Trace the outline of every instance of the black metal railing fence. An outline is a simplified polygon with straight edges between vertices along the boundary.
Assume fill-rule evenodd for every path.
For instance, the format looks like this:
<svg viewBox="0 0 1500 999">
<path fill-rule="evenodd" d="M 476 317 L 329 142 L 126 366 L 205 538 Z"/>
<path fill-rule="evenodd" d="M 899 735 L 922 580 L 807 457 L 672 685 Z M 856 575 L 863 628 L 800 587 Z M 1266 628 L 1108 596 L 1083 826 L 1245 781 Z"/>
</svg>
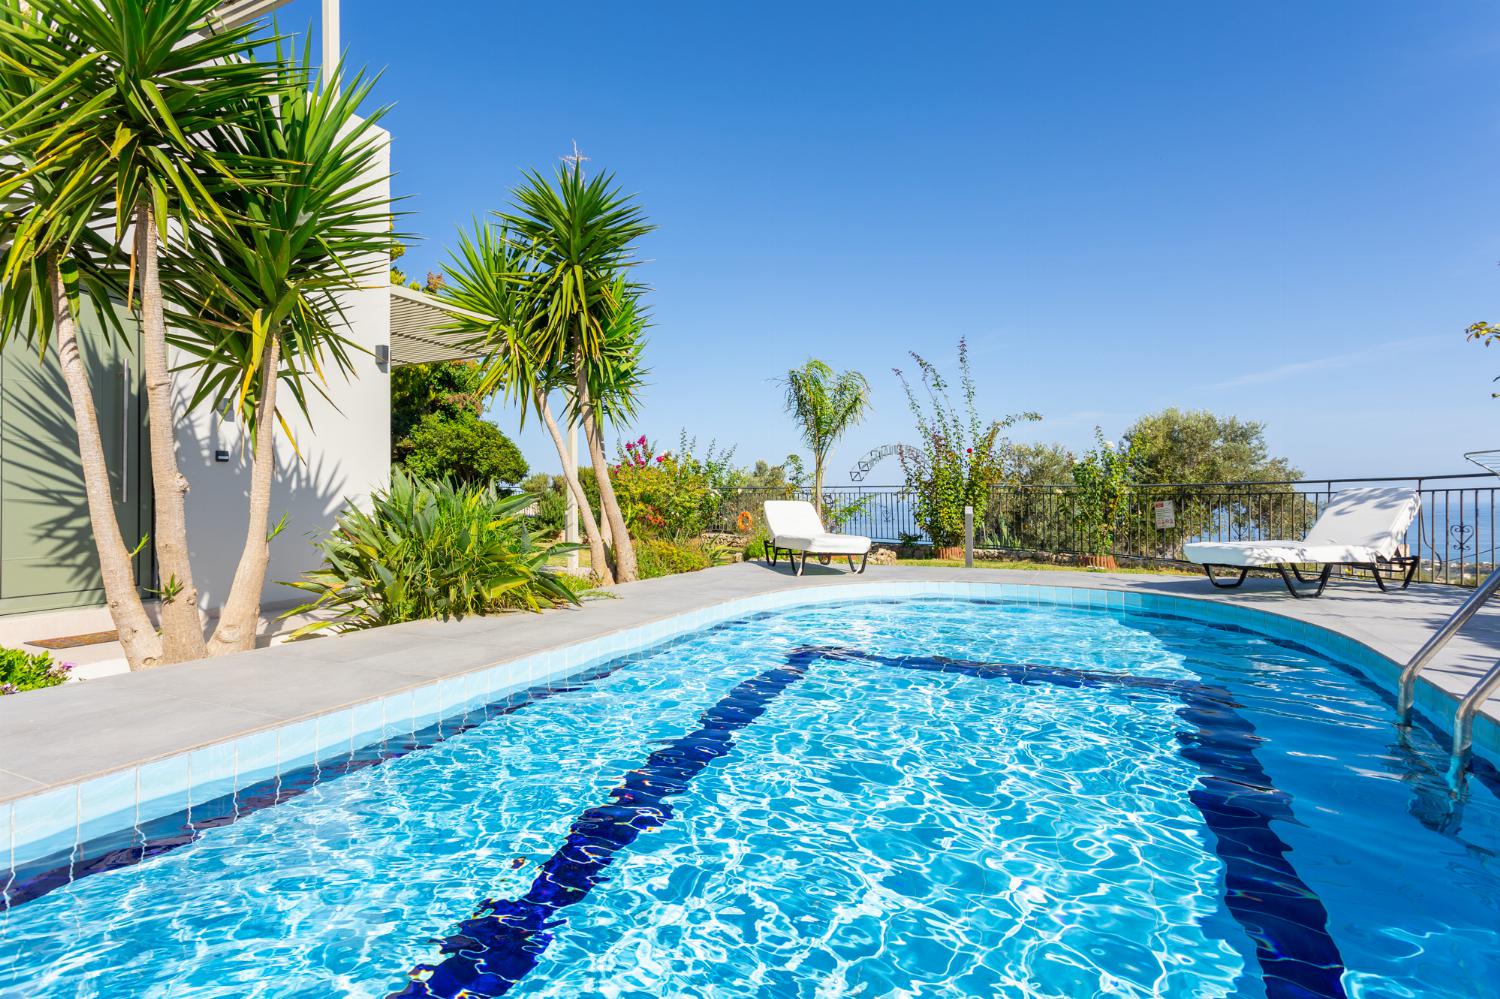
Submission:
<svg viewBox="0 0 1500 999">
<path fill-rule="evenodd" d="M 1497 565 L 1497 504 L 1500 480 L 1480 472 L 1470 475 L 1305 480 L 1280 482 L 1164 483 L 1134 485 L 1126 496 L 1114 525 L 1111 553 L 1118 559 L 1150 564 L 1185 565 L 1182 546 L 1195 541 L 1301 539 L 1333 495 L 1342 490 L 1370 486 L 1411 486 L 1421 498 L 1421 513 L 1406 534 L 1406 553 L 1417 557 L 1419 580 L 1473 587 Z M 993 488 L 986 506 L 976 518 L 976 549 L 1008 555 L 1070 556 L 1088 554 L 1089 516 L 1075 488 L 1071 485 L 1001 485 Z M 912 493 L 903 486 L 825 487 L 823 499 L 830 529 L 869 536 L 880 543 L 926 543 L 928 539 L 917 521 Z M 759 525 L 762 503 L 768 499 L 811 498 L 810 488 L 739 489 L 724 500 L 715 527 L 731 532 L 743 510 Z"/>
</svg>

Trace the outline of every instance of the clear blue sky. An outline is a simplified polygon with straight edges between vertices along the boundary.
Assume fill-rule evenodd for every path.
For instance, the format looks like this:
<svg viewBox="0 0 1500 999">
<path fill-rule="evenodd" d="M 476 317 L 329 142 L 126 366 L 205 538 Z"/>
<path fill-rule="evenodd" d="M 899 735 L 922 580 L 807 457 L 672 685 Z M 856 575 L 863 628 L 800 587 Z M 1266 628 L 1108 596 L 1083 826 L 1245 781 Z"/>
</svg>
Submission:
<svg viewBox="0 0 1500 999">
<path fill-rule="evenodd" d="M 1469 321 L 1500 318 L 1500 173 L 1493 156 L 1500 124 L 1500 7 L 1468 2 L 1173 3 L 957 4 L 446 3 L 345 2 L 343 37 L 353 62 L 383 69 L 397 191 L 410 196 L 407 227 L 424 237 L 402 264 L 415 276 L 441 264 L 459 223 L 504 205 L 522 167 L 551 168 L 573 143 L 640 197 L 659 230 L 641 247 L 655 320 L 641 432 L 674 441 L 679 429 L 737 446 L 740 459 L 779 458 L 798 446 L 772 378 L 813 355 L 868 374 L 877 411 L 836 453 L 834 483 L 865 449 L 912 436 L 893 368 L 914 348 L 951 367 L 957 337 L 969 337 L 988 414 L 1037 409 L 1046 418 L 1023 436 L 1086 446 L 1096 423 L 1114 437 L 1139 414 L 1166 406 L 1204 407 L 1266 422 L 1272 448 L 1317 476 L 1462 472 L 1464 449 L 1500 446 L 1500 401 L 1489 398 L 1500 353 L 1462 342 Z M 555 468 L 551 445 L 530 426 L 519 439 L 536 469 Z M 298 0 L 283 11 L 282 26 L 300 28 L 318 16 L 315 0 Z M 515 414 L 492 414 L 509 430 Z"/>
</svg>

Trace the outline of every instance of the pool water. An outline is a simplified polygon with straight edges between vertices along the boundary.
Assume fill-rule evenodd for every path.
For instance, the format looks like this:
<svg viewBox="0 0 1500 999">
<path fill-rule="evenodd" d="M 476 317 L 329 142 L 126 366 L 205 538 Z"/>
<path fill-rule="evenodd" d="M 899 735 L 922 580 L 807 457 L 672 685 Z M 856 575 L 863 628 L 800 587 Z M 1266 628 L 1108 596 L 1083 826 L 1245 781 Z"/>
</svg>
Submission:
<svg viewBox="0 0 1500 999">
<path fill-rule="evenodd" d="M 1500 996 L 1500 805 L 1492 776 L 1455 805 L 1443 789 L 1444 750 L 1426 731 L 1398 740 L 1388 696 L 1358 673 L 1293 642 L 1168 615 L 916 598 L 813 606 L 735 621 L 491 708 L 482 716 L 327 764 L 286 795 L 246 794 L 187 835 L 157 837 L 150 860 L 12 885 L 16 903 L 0 914 L 0 996 L 612 996 L 1395 996 Z"/>
</svg>

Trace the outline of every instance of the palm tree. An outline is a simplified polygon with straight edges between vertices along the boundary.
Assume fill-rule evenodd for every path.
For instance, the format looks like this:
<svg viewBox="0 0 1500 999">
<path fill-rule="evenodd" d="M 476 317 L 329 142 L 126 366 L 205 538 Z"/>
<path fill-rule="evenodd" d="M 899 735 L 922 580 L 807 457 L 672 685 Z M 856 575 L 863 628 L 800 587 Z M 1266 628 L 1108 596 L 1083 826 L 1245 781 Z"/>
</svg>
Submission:
<svg viewBox="0 0 1500 999">
<path fill-rule="evenodd" d="M 88 512 L 98 554 L 105 597 L 129 663 L 133 668 L 160 664 L 163 644 L 145 610 L 137 585 L 133 557 L 118 524 L 93 394 L 77 326 L 83 309 L 93 309 L 106 330 L 122 333 L 102 271 L 113 249 L 91 226 L 111 192 L 103 182 L 105 149 L 80 157 L 79 137 L 48 146 L 18 141 L 10 124 L 30 118 L 38 129 L 54 127 L 71 116 L 66 73 L 78 54 L 66 39 L 55 40 L 21 0 L 0 0 L 0 51 L 30 53 L 30 59 L 0 59 L 0 169 L 0 246 L 6 247 L 0 267 L 0 348 L 12 337 L 24 338 L 44 363 L 50 348 L 55 353 L 73 411 Z"/>
<path fill-rule="evenodd" d="M 530 311 L 539 301 L 527 291 L 535 265 L 525 246 L 512 239 L 507 231 L 475 221 L 472 232 L 459 232 L 459 246 L 444 267 L 445 280 L 438 294 L 456 309 L 450 329 L 466 335 L 468 347 L 483 358 L 482 392 L 486 395 L 499 391 L 520 402 L 523 422 L 528 412 L 535 412 L 554 442 L 568 488 L 578 508 L 590 554 L 592 571 L 603 586 L 614 581 L 607 562 L 603 534 L 579 479 L 579 473 L 548 400 L 551 392 L 564 385 L 560 366 L 537 358 L 530 337 L 537 323 Z"/>
<path fill-rule="evenodd" d="M 274 164 L 271 182 L 227 189 L 219 197 L 227 222 L 209 218 L 194 234 L 189 252 L 172 256 L 166 277 L 169 298 L 176 307 L 174 326 L 188 332 L 172 342 L 194 359 L 184 367 L 198 376 L 189 408 L 210 402 L 217 413 L 233 412 L 254 437 L 246 541 L 209 647 L 210 654 L 253 649 L 269 557 L 269 524 L 277 423 L 286 428 L 277 394 L 283 381 L 294 405 L 305 413 L 309 389 L 323 393 L 330 361 L 346 376 L 352 369 L 339 295 L 386 278 L 394 235 L 390 230 L 391 199 L 371 191 L 387 179 L 379 172 L 382 138 L 376 126 L 385 109 L 361 117 L 355 114 L 375 83 L 359 73 L 345 87 L 338 69 L 324 75 L 317 88 L 308 92 L 310 52 L 305 52 L 300 66 L 286 59 L 277 45 L 277 57 L 283 66 L 277 93 L 253 96 L 237 118 L 240 126 L 215 136 L 216 146 L 242 160 Z"/>
<path fill-rule="evenodd" d="M 862 421 L 869 408 L 870 387 L 864 376 L 856 371 L 836 372 L 823 361 L 811 359 L 801 367 L 789 370 L 780 383 L 785 391 L 785 410 L 797 423 L 814 462 L 813 499 L 820 516 L 823 508 L 823 487 L 828 454 L 839 439 L 850 429 Z"/>
<path fill-rule="evenodd" d="M 558 170 L 555 186 L 535 170 L 525 174 L 526 182 L 514 192 L 515 208 L 499 217 L 524 245 L 535 263 L 525 286 L 537 304 L 529 311 L 534 324 L 528 340 L 538 363 L 566 371 L 574 390 L 576 413 L 583 425 L 600 494 L 600 506 L 614 541 L 615 575 L 623 583 L 638 578 L 634 548 L 613 489 L 602 444 L 601 408 L 591 393 L 590 383 L 606 379 L 611 357 L 605 347 L 608 331 L 621 304 L 617 293 L 621 273 L 636 262 L 633 257 L 634 242 L 654 229 L 632 197 L 622 194 L 608 173 L 589 180 L 583 174 L 581 157 Z"/>
<path fill-rule="evenodd" d="M 114 218 L 78 220 L 83 225 L 112 221 L 117 237 L 134 236 L 130 270 L 139 299 L 154 499 L 157 564 L 166 580 L 162 594 L 163 662 L 204 656 L 206 648 L 189 557 L 185 509 L 186 480 L 179 472 L 176 450 L 172 373 L 168 366 L 167 335 L 159 255 L 176 230 L 180 239 L 204 218 L 229 222 L 216 204 L 220 194 L 259 181 L 253 165 L 216 155 L 210 136 L 223 133 L 253 101 L 278 87 L 276 65 L 254 59 L 254 25 L 225 29 L 211 19 L 219 0 L 25 0 L 40 29 L 20 35 L 6 57 L 21 62 L 48 62 L 47 49 L 69 53 L 72 61 L 57 74 L 48 100 L 31 102 L 5 124 L 10 141 L 67 165 L 71 182 L 110 186 Z"/>
</svg>

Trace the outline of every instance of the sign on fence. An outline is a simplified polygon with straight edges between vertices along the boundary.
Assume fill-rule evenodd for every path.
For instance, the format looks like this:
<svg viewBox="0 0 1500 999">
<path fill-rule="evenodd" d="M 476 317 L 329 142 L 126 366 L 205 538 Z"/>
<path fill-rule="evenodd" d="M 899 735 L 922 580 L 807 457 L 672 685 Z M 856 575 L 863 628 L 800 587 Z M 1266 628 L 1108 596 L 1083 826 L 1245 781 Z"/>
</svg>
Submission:
<svg viewBox="0 0 1500 999">
<path fill-rule="evenodd" d="M 1174 502 L 1170 500 L 1153 501 L 1154 524 L 1157 529 L 1170 529 L 1175 527 L 1175 515 Z"/>
</svg>

